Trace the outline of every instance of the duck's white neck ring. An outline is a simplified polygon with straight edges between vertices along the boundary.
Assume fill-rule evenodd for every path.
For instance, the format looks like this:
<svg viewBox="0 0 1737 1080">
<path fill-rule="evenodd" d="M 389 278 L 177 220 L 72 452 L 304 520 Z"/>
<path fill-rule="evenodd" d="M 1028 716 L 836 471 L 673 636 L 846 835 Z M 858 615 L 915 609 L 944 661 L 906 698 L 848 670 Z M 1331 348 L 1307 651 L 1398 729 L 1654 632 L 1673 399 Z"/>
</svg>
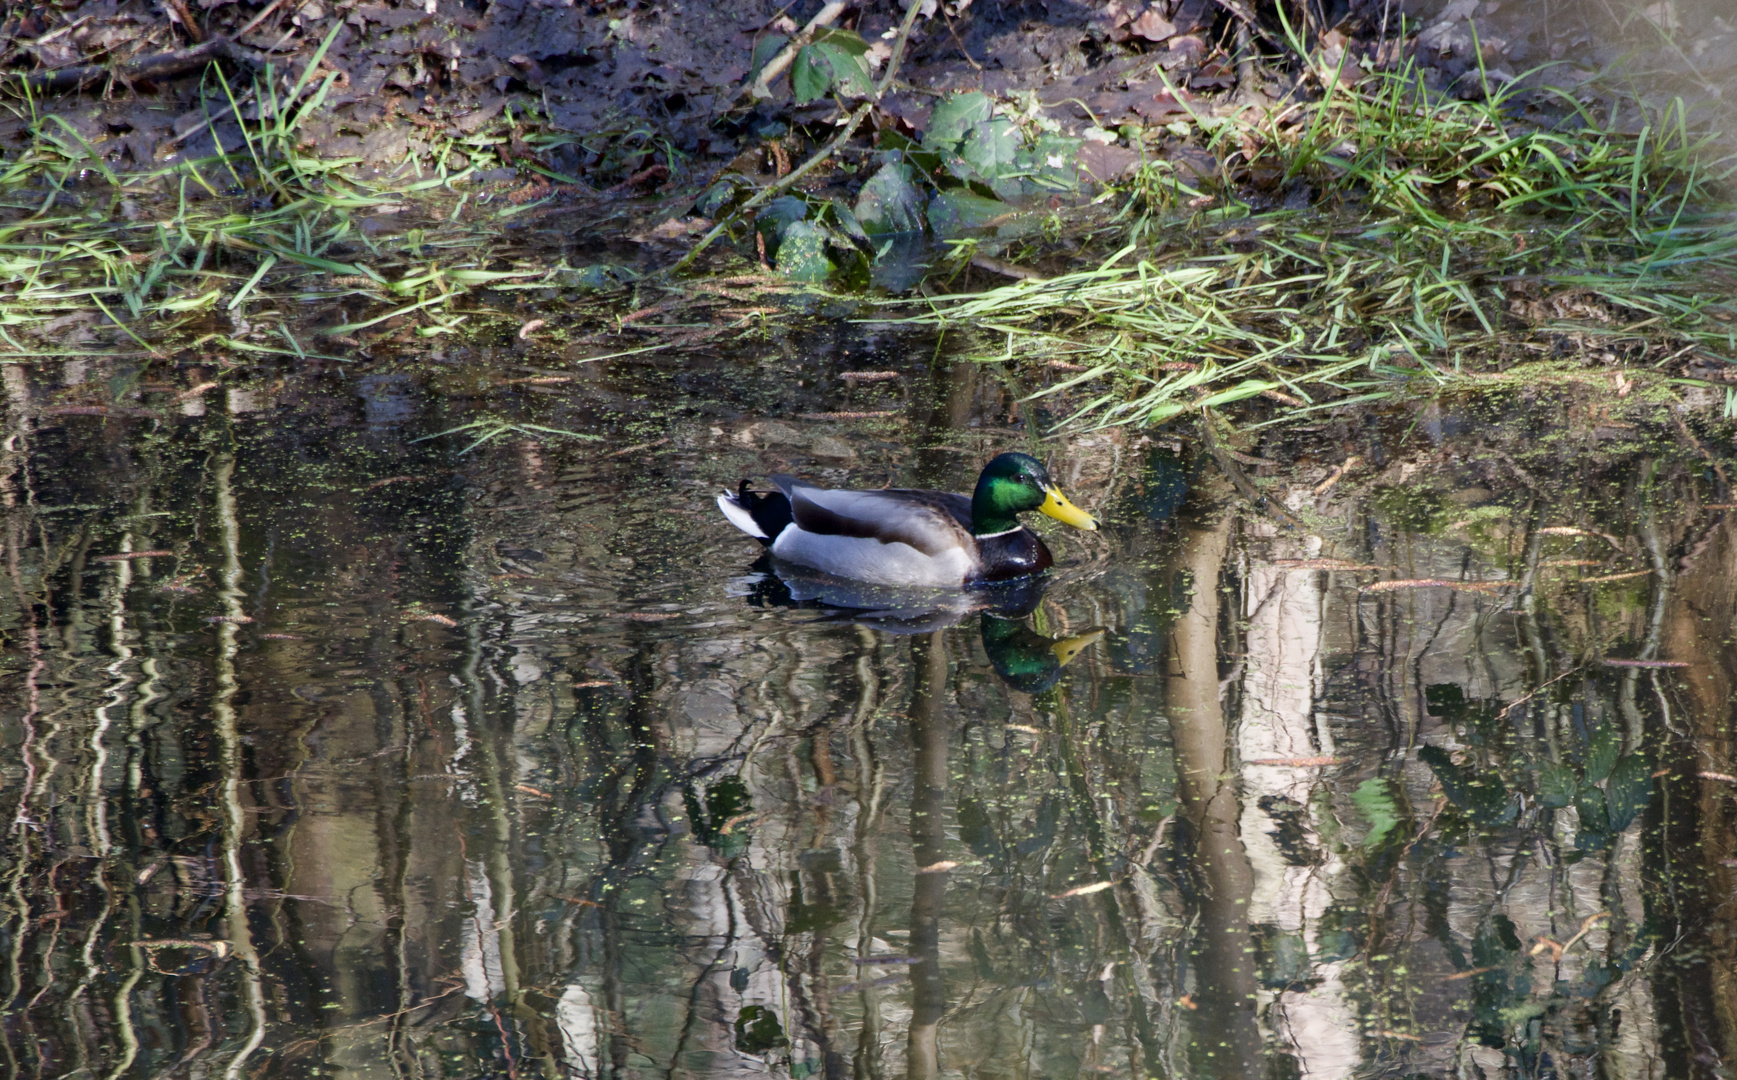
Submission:
<svg viewBox="0 0 1737 1080">
<path fill-rule="evenodd" d="M 973 534 L 974 539 L 979 540 L 991 539 L 1008 535 L 1019 531 L 1023 526 L 1016 526 L 1012 528 L 993 533 L 983 534 Z"/>
</svg>

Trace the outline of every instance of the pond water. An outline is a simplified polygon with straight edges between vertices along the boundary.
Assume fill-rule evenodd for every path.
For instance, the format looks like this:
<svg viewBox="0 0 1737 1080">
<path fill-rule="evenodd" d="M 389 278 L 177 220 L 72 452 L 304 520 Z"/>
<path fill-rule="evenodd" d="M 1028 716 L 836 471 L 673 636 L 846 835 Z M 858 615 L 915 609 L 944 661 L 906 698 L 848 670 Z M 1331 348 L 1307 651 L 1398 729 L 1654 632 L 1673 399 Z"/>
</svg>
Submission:
<svg viewBox="0 0 1737 1080">
<path fill-rule="evenodd" d="M 5 1076 L 1017 1077 L 1723 1076 L 1737 1049 L 1732 620 L 1736 595 L 1728 445 L 1679 412 L 1541 392 L 1340 414 L 1239 447 L 1247 477 L 1289 513 L 1250 504 L 1181 430 L 1035 441 L 998 369 L 947 360 L 931 341 L 842 332 L 769 341 L 764 354 L 717 363 L 638 357 L 553 374 L 477 367 L 462 346 L 396 365 L 181 370 L 153 384 L 116 359 L 5 367 L 0 606 L 0 1016 Z M 970 488 L 981 462 L 1007 448 L 1031 449 L 1105 529 L 1090 536 L 1042 523 L 1060 567 L 1010 611 L 903 603 L 845 612 L 769 571 L 711 502 L 741 478 L 790 471 L 832 485 Z M 609 436 L 596 443 L 519 429 L 461 454 L 480 429 L 415 440 L 503 415 Z"/>
</svg>

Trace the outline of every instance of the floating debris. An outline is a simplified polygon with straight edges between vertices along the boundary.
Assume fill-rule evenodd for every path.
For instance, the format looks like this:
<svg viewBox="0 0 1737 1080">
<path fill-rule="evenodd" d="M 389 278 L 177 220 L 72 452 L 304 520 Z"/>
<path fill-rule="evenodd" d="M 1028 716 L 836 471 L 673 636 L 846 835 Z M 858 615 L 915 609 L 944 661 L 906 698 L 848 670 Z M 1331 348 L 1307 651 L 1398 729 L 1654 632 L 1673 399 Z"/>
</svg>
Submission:
<svg viewBox="0 0 1737 1080">
<path fill-rule="evenodd" d="M 920 875 L 925 874 L 940 873 L 952 870 L 959 865 L 956 861 L 941 861 L 917 869 L 915 872 Z"/>
<path fill-rule="evenodd" d="M 1265 565 L 1269 568 L 1291 570 L 1323 570 L 1370 571 L 1380 569 L 1372 564 L 1363 564 L 1335 558 L 1315 558 L 1313 559 L 1276 559 Z"/>
<path fill-rule="evenodd" d="M 1060 893 L 1051 895 L 1051 899 L 1060 899 L 1093 894 L 1112 888 L 1115 884 L 1110 881 L 1100 881 L 1094 883 L 1078 886 Z"/>
<path fill-rule="evenodd" d="M 878 979 L 846 984 L 837 988 L 835 993 L 845 993 L 893 984 L 899 982 L 906 977 L 902 972 L 894 975 L 884 976 Z"/>
<path fill-rule="evenodd" d="M 858 966 L 881 965 L 913 965 L 921 962 L 922 957 L 897 955 L 890 956 L 853 957 L 850 962 Z"/>
<path fill-rule="evenodd" d="M 604 455 L 605 458 L 612 458 L 622 456 L 639 451 L 646 450 L 668 444 L 671 440 L 667 437 L 649 442 L 642 443 L 616 450 Z"/>
<path fill-rule="evenodd" d="M 1404 589 L 1441 587 L 1462 591 L 1488 592 L 1514 585 L 1512 581 L 1492 581 L 1484 582 L 1437 579 L 1396 579 L 1372 583 L 1363 587 L 1365 591 L 1388 591 Z"/>
<path fill-rule="evenodd" d="M 1644 577 L 1651 574 L 1652 570 L 1639 570 L 1635 571 L 1596 576 L 1584 577 L 1578 580 L 1583 584 L 1610 582 Z"/>
<path fill-rule="evenodd" d="M 1244 762 L 1245 765 L 1254 766 L 1279 767 L 1316 767 L 1334 765 L 1342 763 L 1345 759 L 1331 756 L 1311 756 L 1305 757 L 1254 759 Z"/>
</svg>

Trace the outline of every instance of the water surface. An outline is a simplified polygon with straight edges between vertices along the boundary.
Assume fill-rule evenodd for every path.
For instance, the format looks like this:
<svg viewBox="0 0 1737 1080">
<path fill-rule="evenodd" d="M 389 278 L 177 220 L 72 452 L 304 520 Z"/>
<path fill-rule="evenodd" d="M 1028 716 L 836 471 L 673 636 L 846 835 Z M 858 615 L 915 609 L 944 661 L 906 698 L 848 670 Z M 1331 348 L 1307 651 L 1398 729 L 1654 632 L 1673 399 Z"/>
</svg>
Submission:
<svg viewBox="0 0 1737 1080">
<path fill-rule="evenodd" d="M 1662 411 L 1616 421 L 1549 393 L 1344 414 L 1245 445 L 1249 478 L 1304 523 L 1248 502 L 1180 433 L 1117 432 L 1038 443 L 1006 378 L 895 339 L 843 336 L 713 365 L 651 360 L 479 375 L 460 349 L 396 367 L 176 372 L 174 382 L 142 383 L 117 360 L 6 369 L 0 677 L 0 1015 L 6 1076 L 1377 1076 L 1720 1076 L 1737 1049 L 1731 866 L 1733 534 L 1728 445 Z M 1032 449 L 1106 529 L 1089 536 L 1041 521 L 1061 567 L 1015 611 L 907 610 L 856 619 L 778 581 L 710 501 L 739 478 L 789 470 L 825 483 L 969 488 L 982 461 L 1006 448 Z M 466 435 L 412 441 L 490 415 L 606 434 L 598 443 L 512 432 L 465 455 Z M 840 371 L 890 368 L 900 380 L 852 385 Z"/>
</svg>

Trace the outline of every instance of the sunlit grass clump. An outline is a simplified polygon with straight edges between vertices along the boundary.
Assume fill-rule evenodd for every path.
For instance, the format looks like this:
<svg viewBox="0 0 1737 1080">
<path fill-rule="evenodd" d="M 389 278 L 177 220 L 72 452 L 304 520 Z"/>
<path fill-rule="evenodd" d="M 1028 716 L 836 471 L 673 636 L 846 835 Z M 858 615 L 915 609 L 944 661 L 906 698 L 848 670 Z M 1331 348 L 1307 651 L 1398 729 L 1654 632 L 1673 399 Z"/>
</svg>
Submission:
<svg viewBox="0 0 1737 1080">
<path fill-rule="evenodd" d="M 1434 94 L 1410 70 L 1374 76 L 1354 91 L 1330 85 L 1322 102 L 1243 123 L 1197 117 L 1203 143 L 1222 165 L 1224 184 L 1185 183 L 1165 161 L 1146 166 L 1129 186 L 1125 209 L 1107 232 L 1119 248 L 1090 268 L 986 291 L 894 302 L 922 308 L 915 321 L 983 330 L 997 346 L 982 358 L 1037 357 L 1074 373 L 1043 393 L 1090 391 L 1064 422 L 1075 427 L 1156 422 L 1263 394 L 1296 412 L 1389 394 L 1405 380 L 1445 381 L 1522 363 L 1584 366 L 1590 339 L 1619 343 L 1624 361 L 1645 371 L 1669 358 L 1728 363 L 1736 354 L 1726 301 L 1737 278 L 1737 235 L 1722 187 L 1730 167 L 1675 103 L 1635 132 L 1611 131 L 1570 96 L 1552 92 L 1524 107 L 1511 85 L 1474 102 Z M 1236 177 L 1262 177 L 1268 190 L 1304 194 L 1309 208 L 1258 209 Z M 1563 356 L 1563 334 L 1573 335 L 1575 357 Z"/>
<path fill-rule="evenodd" d="M 206 99 L 225 102 L 200 127 L 241 115 L 242 144 L 224 153 L 149 170 L 118 172 L 74 127 L 56 115 L 39 116 L 30 100 L 32 141 L 0 171 L 0 347 L 18 357 L 64 353 L 60 344 L 29 346 L 19 337 L 63 316 L 99 312 L 149 352 L 185 326 L 202 327 L 213 312 L 242 317 L 266 300 L 337 300 L 354 295 L 390 308 L 359 322 L 326 326 L 321 333 L 338 337 L 410 312 L 420 312 L 418 333 L 448 333 L 465 317 L 450 312 L 449 300 L 479 285 L 493 286 L 545 272 L 492 270 L 489 242 L 519 206 L 492 207 L 485 222 L 459 222 L 469 195 L 461 195 L 446 218 L 371 236 L 363 220 L 405 212 L 409 200 L 449 185 L 456 178 L 441 167 L 419 180 L 376 186 L 358 178 L 359 158 L 319 157 L 301 129 L 322 108 L 336 74 L 314 79 L 330 36 L 295 80 L 269 69 L 235 88 L 216 66 L 209 68 Z M 270 345 L 207 333 L 224 347 L 302 355 L 303 346 L 285 321 Z"/>
</svg>

